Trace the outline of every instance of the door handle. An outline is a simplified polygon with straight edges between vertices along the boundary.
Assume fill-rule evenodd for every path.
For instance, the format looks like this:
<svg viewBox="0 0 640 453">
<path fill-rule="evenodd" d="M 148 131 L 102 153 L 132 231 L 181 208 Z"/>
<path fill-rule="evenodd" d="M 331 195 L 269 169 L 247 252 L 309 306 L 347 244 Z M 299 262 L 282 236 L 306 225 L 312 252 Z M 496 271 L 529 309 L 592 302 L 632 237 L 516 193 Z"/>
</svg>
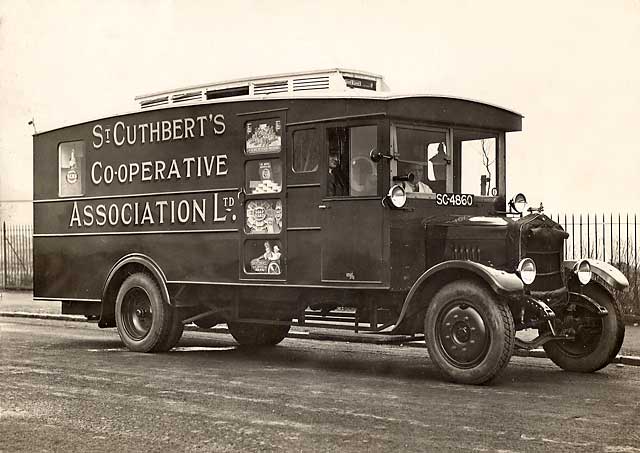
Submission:
<svg viewBox="0 0 640 453">
<path fill-rule="evenodd" d="M 317 208 L 322 209 L 326 209 L 330 208 L 326 205 L 322 204 L 317 206 L 319 207 Z"/>
</svg>

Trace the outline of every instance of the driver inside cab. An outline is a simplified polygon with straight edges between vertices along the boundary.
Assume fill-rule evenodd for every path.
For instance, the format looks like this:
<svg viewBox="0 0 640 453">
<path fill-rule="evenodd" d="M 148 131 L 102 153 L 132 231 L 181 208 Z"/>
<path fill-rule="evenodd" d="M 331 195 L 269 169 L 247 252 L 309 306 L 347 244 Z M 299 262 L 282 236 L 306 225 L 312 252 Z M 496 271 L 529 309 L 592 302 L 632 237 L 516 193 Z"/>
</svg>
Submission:
<svg viewBox="0 0 640 453">
<path fill-rule="evenodd" d="M 413 178 L 409 177 L 408 180 L 402 181 L 402 186 L 406 193 L 419 193 L 430 194 L 434 193 L 428 184 L 425 183 L 424 180 L 425 167 L 417 165 L 416 166 L 412 166 L 406 174 L 408 175 L 412 174 Z"/>
</svg>

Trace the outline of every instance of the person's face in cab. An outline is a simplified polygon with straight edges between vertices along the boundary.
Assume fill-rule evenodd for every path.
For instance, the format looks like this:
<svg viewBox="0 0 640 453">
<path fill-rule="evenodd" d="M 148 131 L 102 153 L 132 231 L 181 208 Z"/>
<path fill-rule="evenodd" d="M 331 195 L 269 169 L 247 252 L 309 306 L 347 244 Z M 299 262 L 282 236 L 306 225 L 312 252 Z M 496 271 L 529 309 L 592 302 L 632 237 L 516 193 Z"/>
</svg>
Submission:
<svg viewBox="0 0 640 453">
<path fill-rule="evenodd" d="M 339 163 L 338 157 L 334 155 L 330 155 L 329 158 L 329 167 L 330 169 L 334 169 L 338 167 Z"/>
</svg>

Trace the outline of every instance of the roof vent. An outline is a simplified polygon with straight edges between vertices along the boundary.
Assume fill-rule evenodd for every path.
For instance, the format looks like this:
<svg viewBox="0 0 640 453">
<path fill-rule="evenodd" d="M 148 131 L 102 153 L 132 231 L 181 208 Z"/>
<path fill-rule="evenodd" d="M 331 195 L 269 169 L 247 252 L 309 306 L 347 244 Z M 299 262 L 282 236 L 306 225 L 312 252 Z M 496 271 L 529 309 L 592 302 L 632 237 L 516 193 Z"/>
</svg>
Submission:
<svg viewBox="0 0 640 453">
<path fill-rule="evenodd" d="M 188 92 L 184 93 L 176 94 L 172 96 L 171 97 L 172 102 L 184 102 L 192 100 L 198 100 L 202 98 L 202 94 L 201 91 L 191 91 L 193 92 Z"/>
<path fill-rule="evenodd" d="M 254 84 L 254 94 L 258 95 L 261 94 L 284 93 L 288 92 L 288 83 L 285 79 L 285 81 L 278 81 L 262 83 L 258 83 Z"/>
<path fill-rule="evenodd" d="M 329 76 L 325 76 L 321 77 L 315 77 L 299 78 L 293 79 L 293 91 L 320 90 L 324 90 L 329 89 L 330 83 Z"/>
<path fill-rule="evenodd" d="M 243 86 L 230 88 L 206 90 L 206 99 L 216 99 L 232 97 L 239 96 L 249 95 L 249 89 L 248 85 Z"/>
<path fill-rule="evenodd" d="M 154 98 L 146 100 L 144 100 L 140 102 L 141 108 L 149 108 L 157 106 L 162 105 L 168 104 L 168 96 L 164 96 L 162 97 Z"/>
</svg>

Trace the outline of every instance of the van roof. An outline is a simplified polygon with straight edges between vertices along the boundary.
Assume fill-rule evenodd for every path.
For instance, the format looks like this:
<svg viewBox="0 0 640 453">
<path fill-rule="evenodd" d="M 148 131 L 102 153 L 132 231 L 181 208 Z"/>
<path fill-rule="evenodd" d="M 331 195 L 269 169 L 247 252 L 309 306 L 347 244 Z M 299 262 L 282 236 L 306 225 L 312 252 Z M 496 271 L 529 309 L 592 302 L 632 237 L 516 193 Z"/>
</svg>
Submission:
<svg viewBox="0 0 640 453">
<path fill-rule="evenodd" d="M 391 92 L 381 75 L 359 70 L 339 68 L 326 69 L 268 75 L 222 81 L 162 91 L 136 96 L 135 100 L 142 110 L 173 106 L 213 102 L 220 100 L 280 99 L 287 98 L 328 98 L 393 99 L 412 97 L 434 97 L 466 100 L 496 107 L 523 117 L 519 113 L 509 109 L 477 100 L 448 96 L 424 94 Z"/>
</svg>

